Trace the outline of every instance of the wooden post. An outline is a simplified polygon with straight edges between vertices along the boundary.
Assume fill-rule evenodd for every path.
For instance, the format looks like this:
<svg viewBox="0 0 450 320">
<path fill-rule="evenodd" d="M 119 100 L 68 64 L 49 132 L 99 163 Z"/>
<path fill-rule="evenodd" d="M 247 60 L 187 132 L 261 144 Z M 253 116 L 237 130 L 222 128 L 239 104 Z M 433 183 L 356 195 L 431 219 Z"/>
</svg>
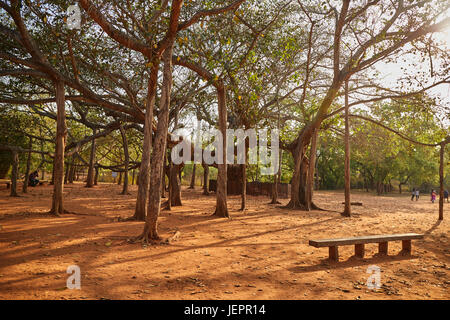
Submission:
<svg viewBox="0 0 450 320">
<path fill-rule="evenodd" d="M 349 217 L 351 216 L 351 212 L 350 179 L 350 148 L 349 135 L 350 137 L 349 128 L 349 115 L 348 92 L 348 78 L 345 82 L 345 203 L 344 212 L 341 214 L 344 216 Z"/>
<path fill-rule="evenodd" d="M 338 248 L 337 246 L 330 246 L 329 249 L 329 260 L 338 262 L 339 259 Z"/>
<path fill-rule="evenodd" d="M 358 258 L 363 258 L 364 256 L 365 251 L 365 247 L 364 244 L 355 244 L 355 256 L 360 257 Z"/>
<path fill-rule="evenodd" d="M 411 254 L 411 240 L 402 240 L 402 253 L 407 254 Z"/>
<path fill-rule="evenodd" d="M 379 245 L 379 252 L 380 254 L 387 255 L 388 253 L 388 242 L 380 242 Z"/>
</svg>

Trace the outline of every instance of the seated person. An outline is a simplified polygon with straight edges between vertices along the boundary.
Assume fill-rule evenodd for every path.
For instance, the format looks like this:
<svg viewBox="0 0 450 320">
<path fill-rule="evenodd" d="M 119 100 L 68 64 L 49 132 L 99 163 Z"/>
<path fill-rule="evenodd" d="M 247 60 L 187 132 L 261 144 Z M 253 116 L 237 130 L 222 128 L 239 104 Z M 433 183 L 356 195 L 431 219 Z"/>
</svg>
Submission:
<svg viewBox="0 0 450 320">
<path fill-rule="evenodd" d="M 36 186 L 39 182 L 38 178 L 37 180 L 38 175 L 38 171 L 37 170 L 35 171 L 29 175 L 29 186 L 33 186 L 32 187 Z"/>
</svg>

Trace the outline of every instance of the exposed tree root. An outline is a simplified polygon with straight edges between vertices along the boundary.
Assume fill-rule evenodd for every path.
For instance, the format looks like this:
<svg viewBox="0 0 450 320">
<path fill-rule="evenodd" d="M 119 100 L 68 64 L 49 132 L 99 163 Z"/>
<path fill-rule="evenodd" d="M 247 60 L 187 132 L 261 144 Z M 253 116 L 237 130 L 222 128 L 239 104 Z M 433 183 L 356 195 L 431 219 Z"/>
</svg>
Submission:
<svg viewBox="0 0 450 320">
<path fill-rule="evenodd" d="M 293 201 L 291 200 L 286 206 L 282 206 L 281 208 L 294 210 L 298 210 L 307 211 L 305 206 L 301 204 L 301 203 L 297 201 Z"/>
</svg>

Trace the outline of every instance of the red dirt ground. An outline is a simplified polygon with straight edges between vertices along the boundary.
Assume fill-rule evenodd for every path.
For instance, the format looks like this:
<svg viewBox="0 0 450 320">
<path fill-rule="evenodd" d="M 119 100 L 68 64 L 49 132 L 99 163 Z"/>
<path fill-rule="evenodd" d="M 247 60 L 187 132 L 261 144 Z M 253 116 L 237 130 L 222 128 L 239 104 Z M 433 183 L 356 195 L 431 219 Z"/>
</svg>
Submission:
<svg viewBox="0 0 450 320">
<path fill-rule="evenodd" d="M 184 205 L 162 213 L 159 228 L 162 236 L 169 237 L 179 230 L 181 234 L 179 240 L 169 245 L 147 246 L 127 243 L 127 239 L 140 234 L 143 228 L 143 222 L 117 222 L 117 217 L 125 218 L 133 214 L 137 187 L 131 186 L 131 195 L 120 196 L 121 186 L 105 184 L 87 190 L 81 183 L 65 186 L 65 209 L 79 214 L 67 214 L 57 218 L 45 215 L 50 206 L 51 186 L 32 187 L 28 195 L 10 199 L 8 190 L 0 185 L 0 299 L 305 299 L 450 299 L 449 220 L 438 223 L 438 203 L 432 204 L 425 195 L 419 202 L 410 202 L 408 195 L 375 196 L 371 194 L 355 192 L 351 200 L 363 202 L 363 207 L 352 207 L 355 214 L 351 219 L 341 217 L 343 194 L 339 192 L 315 192 L 315 201 L 322 208 L 335 211 L 292 211 L 269 205 L 266 197 L 248 197 L 248 211 L 239 212 L 240 197 L 230 197 L 229 204 L 232 220 L 211 218 L 215 203 L 214 195 L 202 196 L 200 190 L 183 190 Z M 410 232 L 425 233 L 425 240 L 413 240 L 413 255 L 409 257 L 398 255 L 402 244 L 395 242 L 389 243 L 389 257 L 376 256 L 377 244 L 367 244 L 365 259 L 354 258 L 352 246 L 340 247 L 340 263 L 328 263 L 328 248 L 315 248 L 308 245 L 309 239 Z M 81 290 L 66 289 L 67 269 L 71 264 L 81 267 Z M 365 285 L 368 278 L 367 268 L 372 265 L 380 266 L 382 287 L 377 290 L 371 290 Z M 448 215 L 448 203 L 443 214 Z"/>
</svg>

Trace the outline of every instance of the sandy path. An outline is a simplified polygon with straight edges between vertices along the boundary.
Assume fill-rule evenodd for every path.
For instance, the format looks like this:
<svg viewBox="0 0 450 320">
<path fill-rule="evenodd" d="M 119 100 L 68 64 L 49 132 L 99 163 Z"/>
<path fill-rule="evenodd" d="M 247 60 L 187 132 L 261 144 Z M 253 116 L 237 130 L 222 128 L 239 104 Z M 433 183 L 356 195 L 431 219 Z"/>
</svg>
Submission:
<svg viewBox="0 0 450 320">
<path fill-rule="evenodd" d="M 364 207 L 354 207 L 355 218 L 343 218 L 336 212 L 311 212 L 291 211 L 268 205 L 269 198 L 248 196 L 248 211 L 239 212 L 240 197 L 230 197 L 231 220 L 210 218 L 215 202 L 214 196 L 202 196 L 199 190 L 183 190 L 184 207 L 175 207 L 171 212 L 163 211 L 160 221 L 160 232 L 166 237 L 179 230 L 182 237 L 171 245 L 143 247 L 139 244 L 129 244 L 125 239 L 139 234 L 144 226 L 139 222 L 116 222 L 113 218 L 133 215 L 137 186 L 131 186 L 131 195 L 121 196 L 121 186 L 104 184 L 88 190 L 78 183 L 65 188 L 65 201 L 67 210 L 85 215 L 65 215 L 58 219 L 43 214 L 49 208 L 51 191 L 49 186 L 32 188 L 28 195 L 17 198 L 10 198 L 6 189 L 0 185 L 0 299 L 304 299 L 450 299 L 449 285 L 450 261 L 448 204 L 445 208 L 446 221 L 437 224 L 438 204 L 431 204 L 425 196 L 418 202 L 410 202 L 408 194 L 378 197 L 367 193 L 355 193 L 351 200 L 363 202 Z M 353 258 L 353 246 L 340 247 L 341 261 L 336 264 L 327 262 L 328 248 L 319 249 L 308 246 L 308 239 L 405 232 L 426 233 L 425 240 L 413 241 L 413 257 L 397 256 L 401 243 L 389 243 L 389 257 L 376 257 L 377 244 L 367 245 L 365 259 Z M 324 209 L 342 211 L 343 194 L 338 192 L 315 192 L 315 202 Z M 78 265 L 81 269 L 81 290 L 65 289 L 68 265 Z M 382 287 L 377 291 L 369 290 L 365 284 L 369 275 L 365 272 L 370 265 L 380 266 Z"/>
</svg>

